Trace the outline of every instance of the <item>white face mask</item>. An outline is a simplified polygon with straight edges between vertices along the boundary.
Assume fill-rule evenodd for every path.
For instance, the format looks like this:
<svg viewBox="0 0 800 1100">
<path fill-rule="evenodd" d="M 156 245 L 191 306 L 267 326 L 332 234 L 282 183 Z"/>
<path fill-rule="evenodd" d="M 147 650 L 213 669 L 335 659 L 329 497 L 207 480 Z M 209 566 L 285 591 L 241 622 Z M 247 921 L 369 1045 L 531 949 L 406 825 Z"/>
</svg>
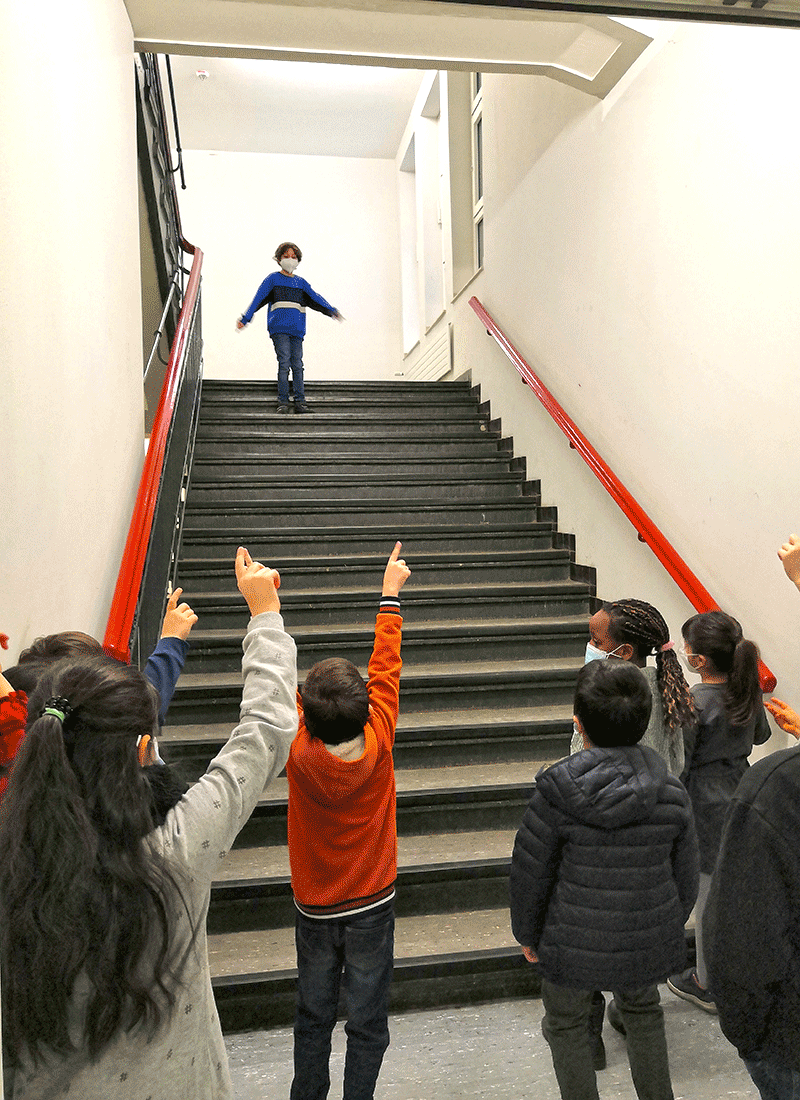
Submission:
<svg viewBox="0 0 800 1100">
<path fill-rule="evenodd" d="M 590 642 L 588 642 L 586 647 L 584 665 L 594 660 L 605 659 L 616 655 L 616 650 L 622 647 L 620 644 L 614 651 L 608 652 L 599 649 Z"/>
<path fill-rule="evenodd" d="M 280 261 L 280 267 L 286 272 L 290 274 L 293 273 L 297 266 L 299 261 L 295 258 L 283 257 Z"/>
</svg>

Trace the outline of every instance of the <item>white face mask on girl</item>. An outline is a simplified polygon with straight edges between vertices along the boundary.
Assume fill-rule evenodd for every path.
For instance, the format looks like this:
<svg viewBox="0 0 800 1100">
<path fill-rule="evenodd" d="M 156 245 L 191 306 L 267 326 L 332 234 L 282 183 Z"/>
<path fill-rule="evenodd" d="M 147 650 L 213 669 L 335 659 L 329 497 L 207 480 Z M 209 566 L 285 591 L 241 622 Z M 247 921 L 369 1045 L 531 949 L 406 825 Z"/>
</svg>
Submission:
<svg viewBox="0 0 800 1100">
<path fill-rule="evenodd" d="M 616 647 L 614 651 L 608 652 L 599 649 L 590 642 L 588 642 L 586 647 L 584 665 L 594 660 L 605 659 L 616 655 L 616 652 L 621 646 Z"/>
<path fill-rule="evenodd" d="M 280 267 L 286 272 L 290 274 L 293 273 L 297 266 L 299 261 L 295 258 L 283 257 L 280 261 Z"/>
</svg>

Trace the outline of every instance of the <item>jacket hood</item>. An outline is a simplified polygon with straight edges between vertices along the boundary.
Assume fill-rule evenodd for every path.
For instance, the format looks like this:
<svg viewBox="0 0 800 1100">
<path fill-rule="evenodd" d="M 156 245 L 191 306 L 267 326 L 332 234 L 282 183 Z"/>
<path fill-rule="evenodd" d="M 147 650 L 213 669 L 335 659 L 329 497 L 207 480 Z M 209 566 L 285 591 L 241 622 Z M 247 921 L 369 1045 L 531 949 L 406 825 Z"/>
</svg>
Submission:
<svg viewBox="0 0 800 1100">
<path fill-rule="evenodd" d="M 666 764 L 654 750 L 640 744 L 635 746 L 608 748 L 594 747 L 577 753 L 544 769 L 537 775 L 536 784 L 541 795 L 553 806 L 580 821 L 595 827 L 612 829 L 645 820 L 651 815 L 668 776 Z"/>
</svg>

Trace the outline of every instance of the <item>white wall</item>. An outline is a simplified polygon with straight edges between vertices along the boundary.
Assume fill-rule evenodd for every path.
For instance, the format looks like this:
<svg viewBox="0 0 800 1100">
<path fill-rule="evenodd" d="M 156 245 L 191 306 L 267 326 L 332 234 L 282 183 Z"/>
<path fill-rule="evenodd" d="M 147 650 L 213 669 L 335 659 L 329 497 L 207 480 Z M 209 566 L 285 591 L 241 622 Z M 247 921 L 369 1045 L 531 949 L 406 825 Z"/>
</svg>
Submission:
<svg viewBox="0 0 800 1100">
<path fill-rule="evenodd" d="M 274 351 L 266 330 L 266 308 L 259 311 L 245 331 L 236 331 L 236 319 L 247 309 L 263 279 L 278 267 L 272 258 L 277 245 L 286 239 L 295 241 L 304 253 L 298 273 L 347 318 L 342 325 L 315 311 L 308 310 L 304 358 L 306 382 L 313 387 L 314 379 L 392 378 L 401 368 L 399 221 L 393 160 L 187 151 L 184 155 L 188 190 L 180 192 L 182 223 L 187 239 L 197 243 L 204 251 L 203 318 L 205 377 L 215 378 L 275 380 L 277 373 Z"/>
<path fill-rule="evenodd" d="M 795 87 L 797 35 L 791 30 L 674 24 L 622 92 L 603 103 L 533 78 L 488 75 L 484 78 L 486 267 L 449 311 L 455 332 L 456 373 L 468 367 L 528 462 L 529 476 L 542 478 L 543 502 L 558 504 L 561 528 L 578 534 L 578 561 L 597 567 L 599 595 L 644 597 L 663 609 L 675 634 L 691 609 L 497 350 L 466 303 L 476 293 L 720 604 L 739 618 L 779 680 L 778 694 L 800 708 L 800 604 L 781 571 L 775 550 L 790 531 L 799 529 L 797 430 L 800 404 L 800 334 L 796 305 L 800 297 L 800 164 Z"/>
<path fill-rule="evenodd" d="M 0 629 L 11 636 L 11 651 L 0 658 L 7 666 L 36 635 L 76 628 L 101 637 L 103 633 L 129 521 L 143 450 L 141 315 L 133 49 L 132 31 L 122 0 L 34 0 L 0 7 L 0 149 L 0 327 L 0 412 L 3 463 L 2 566 L 0 573 Z"/>
</svg>

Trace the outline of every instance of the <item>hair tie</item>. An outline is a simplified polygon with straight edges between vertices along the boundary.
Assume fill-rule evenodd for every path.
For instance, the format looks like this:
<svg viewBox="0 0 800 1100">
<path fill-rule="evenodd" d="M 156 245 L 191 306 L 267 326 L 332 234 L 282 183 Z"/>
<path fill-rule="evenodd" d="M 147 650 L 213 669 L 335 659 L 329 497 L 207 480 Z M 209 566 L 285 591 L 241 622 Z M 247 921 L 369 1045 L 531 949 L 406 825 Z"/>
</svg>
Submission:
<svg viewBox="0 0 800 1100">
<path fill-rule="evenodd" d="M 68 699 L 64 697 L 54 697 L 47 700 L 43 708 L 40 713 L 40 717 L 47 715 L 56 717 L 63 725 L 72 712 L 73 709 L 69 703 Z"/>
<path fill-rule="evenodd" d="M 666 652 L 670 650 L 674 649 L 675 645 L 674 641 L 671 640 L 663 644 L 660 648 L 660 652 Z"/>
</svg>

